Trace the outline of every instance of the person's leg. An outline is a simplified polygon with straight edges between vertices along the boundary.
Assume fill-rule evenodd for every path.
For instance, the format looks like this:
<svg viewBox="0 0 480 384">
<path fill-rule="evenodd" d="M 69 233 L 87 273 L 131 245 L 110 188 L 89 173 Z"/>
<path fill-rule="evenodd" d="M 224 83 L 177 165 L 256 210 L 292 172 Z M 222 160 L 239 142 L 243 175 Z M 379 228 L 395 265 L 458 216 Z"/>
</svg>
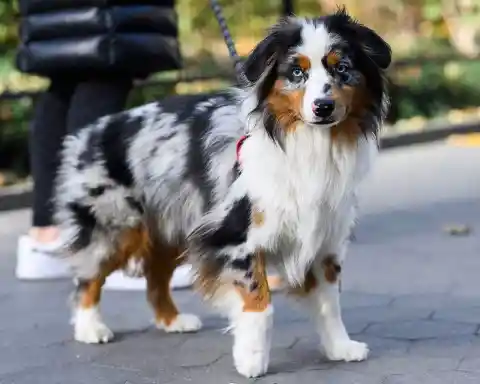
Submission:
<svg viewBox="0 0 480 384">
<path fill-rule="evenodd" d="M 69 134 L 73 134 L 83 127 L 91 123 L 102 116 L 113 114 L 121 111 L 125 109 L 127 99 L 133 85 L 133 81 L 131 78 L 118 76 L 112 76 L 108 77 L 103 77 L 91 78 L 78 84 L 72 97 L 67 118 L 67 129 Z"/>
<path fill-rule="evenodd" d="M 29 139 L 31 172 L 34 182 L 32 226 L 28 236 L 21 236 L 19 240 L 16 273 L 18 278 L 25 279 L 32 279 L 68 277 L 68 269 L 66 264 L 50 257 L 50 254 L 58 249 L 57 238 L 59 233 L 53 223 L 53 204 L 52 199 L 53 195 L 54 181 L 59 162 L 59 153 L 66 130 L 66 118 L 70 100 L 75 84 L 64 79 L 52 79 L 49 87 L 41 96 L 36 104 L 30 130 Z"/>
</svg>

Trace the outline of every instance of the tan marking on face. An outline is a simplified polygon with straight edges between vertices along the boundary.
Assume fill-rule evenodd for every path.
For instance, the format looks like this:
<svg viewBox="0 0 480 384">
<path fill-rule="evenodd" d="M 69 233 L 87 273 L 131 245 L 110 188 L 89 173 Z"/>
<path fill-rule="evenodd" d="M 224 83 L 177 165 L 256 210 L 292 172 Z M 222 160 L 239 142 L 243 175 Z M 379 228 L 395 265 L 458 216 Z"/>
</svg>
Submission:
<svg viewBox="0 0 480 384">
<path fill-rule="evenodd" d="M 285 91 L 283 87 L 284 86 L 283 81 L 277 80 L 267 100 L 270 111 L 273 113 L 283 129 L 287 133 L 291 133 L 296 131 L 298 122 L 301 121 L 301 114 L 303 99 L 305 93 L 304 89 L 289 91 Z"/>
<path fill-rule="evenodd" d="M 302 55 L 297 55 L 296 58 L 298 65 L 304 72 L 309 70 L 311 67 L 311 62 L 308 56 Z"/>
<path fill-rule="evenodd" d="M 311 269 L 309 269 L 306 274 L 305 277 L 303 284 L 297 287 L 290 288 L 290 293 L 299 296 L 306 296 L 318 286 L 318 282 L 316 277 Z"/>
<path fill-rule="evenodd" d="M 331 128 L 331 137 L 334 142 L 341 143 L 348 145 L 356 145 L 358 139 L 362 134 L 360 123 L 367 111 L 367 107 L 370 101 L 370 96 L 365 86 L 363 77 L 357 86 L 347 86 L 339 87 L 334 85 L 332 90 L 333 92 L 333 97 L 337 105 L 345 106 L 346 112 L 346 118 L 336 126 Z"/>
<path fill-rule="evenodd" d="M 257 288 L 251 292 L 247 287 L 241 287 L 237 286 L 236 288 L 243 301 L 243 312 L 262 312 L 266 310 L 271 301 L 271 297 L 266 270 L 265 253 L 260 251 L 255 254 L 254 260 L 252 280 L 257 283 Z"/>
<path fill-rule="evenodd" d="M 265 220 L 265 215 L 263 211 L 261 211 L 256 207 L 253 208 L 252 217 L 252 223 L 257 227 L 259 227 L 263 225 Z"/>
<path fill-rule="evenodd" d="M 324 273 L 324 274 L 326 281 L 333 284 L 333 283 L 337 282 L 338 276 L 341 272 L 341 267 L 338 263 L 335 256 L 331 255 L 330 255 L 325 258 L 324 258 L 322 262 L 322 266 Z"/>
<path fill-rule="evenodd" d="M 327 66 L 332 67 L 336 65 L 340 62 L 341 58 L 340 52 L 332 51 L 327 54 L 326 59 Z"/>
</svg>

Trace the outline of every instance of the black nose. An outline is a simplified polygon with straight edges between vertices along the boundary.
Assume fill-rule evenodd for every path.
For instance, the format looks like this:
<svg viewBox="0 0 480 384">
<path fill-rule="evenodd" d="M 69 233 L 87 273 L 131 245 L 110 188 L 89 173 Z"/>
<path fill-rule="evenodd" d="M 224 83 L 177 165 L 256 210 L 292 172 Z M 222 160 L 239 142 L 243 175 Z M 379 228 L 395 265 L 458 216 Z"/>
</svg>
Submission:
<svg viewBox="0 0 480 384">
<path fill-rule="evenodd" d="M 328 99 L 315 99 L 312 105 L 312 109 L 315 116 L 323 118 L 329 117 L 333 112 L 335 107 L 335 104 L 334 100 Z"/>
</svg>

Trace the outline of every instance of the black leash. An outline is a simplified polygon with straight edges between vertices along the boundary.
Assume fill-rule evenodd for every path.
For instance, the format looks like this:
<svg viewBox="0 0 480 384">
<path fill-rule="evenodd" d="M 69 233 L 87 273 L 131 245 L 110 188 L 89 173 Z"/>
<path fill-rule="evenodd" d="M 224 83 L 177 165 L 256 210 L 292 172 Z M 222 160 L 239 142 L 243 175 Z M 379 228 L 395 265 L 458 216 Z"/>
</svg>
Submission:
<svg viewBox="0 0 480 384">
<path fill-rule="evenodd" d="M 212 9 L 219 24 L 223 37 L 228 49 L 230 57 L 234 60 L 234 67 L 236 75 L 238 82 L 242 85 L 248 85 L 249 83 L 244 74 L 243 69 L 243 63 L 235 47 L 235 43 L 234 42 L 223 15 L 222 8 L 217 0 L 210 0 L 210 4 Z"/>
</svg>

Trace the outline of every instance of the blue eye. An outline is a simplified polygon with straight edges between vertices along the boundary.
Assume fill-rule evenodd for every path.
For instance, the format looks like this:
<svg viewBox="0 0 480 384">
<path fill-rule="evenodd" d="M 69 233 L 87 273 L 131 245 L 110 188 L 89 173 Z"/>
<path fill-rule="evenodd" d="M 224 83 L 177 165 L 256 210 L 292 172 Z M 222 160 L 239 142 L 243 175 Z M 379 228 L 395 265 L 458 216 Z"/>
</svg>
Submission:
<svg viewBox="0 0 480 384">
<path fill-rule="evenodd" d="M 296 67 L 292 69 L 292 75 L 296 78 L 303 77 L 303 72 L 300 68 Z"/>
<path fill-rule="evenodd" d="M 336 72 L 342 74 L 348 71 L 349 70 L 349 66 L 345 63 L 341 63 L 337 65 Z"/>
</svg>

